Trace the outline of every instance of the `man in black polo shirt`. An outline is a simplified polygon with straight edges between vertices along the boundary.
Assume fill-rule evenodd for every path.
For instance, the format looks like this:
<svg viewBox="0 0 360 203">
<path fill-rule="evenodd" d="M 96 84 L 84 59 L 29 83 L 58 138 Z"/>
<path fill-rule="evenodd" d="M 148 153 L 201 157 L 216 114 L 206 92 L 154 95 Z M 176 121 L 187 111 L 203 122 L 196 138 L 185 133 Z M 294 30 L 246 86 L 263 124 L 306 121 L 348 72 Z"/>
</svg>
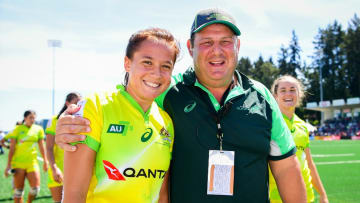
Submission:
<svg viewBox="0 0 360 203">
<path fill-rule="evenodd" d="M 172 85 L 168 90 L 156 99 L 159 105 L 164 108 L 173 119 L 175 131 L 175 138 L 170 173 L 170 198 L 172 203 L 197 202 L 215 203 L 220 202 L 269 202 L 268 193 L 268 163 L 277 182 L 280 193 L 284 202 L 306 202 L 305 188 L 295 154 L 295 146 L 277 105 L 271 94 L 261 83 L 251 80 L 244 75 L 235 71 L 238 60 L 238 55 L 240 44 L 239 36 L 240 32 L 232 16 L 223 11 L 216 9 L 207 9 L 199 12 L 195 17 L 187 45 L 190 54 L 193 58 L 194 66 L 189 68 L 185 73 L 174 76 Z M 59 120 L 57 130 L 57 143 L 67 148 L 63 141 L 78 141 L 77 137 L 66 134 L 83 130 L 82 121 L 67 122 L 72 119 Z"/>
</svg>

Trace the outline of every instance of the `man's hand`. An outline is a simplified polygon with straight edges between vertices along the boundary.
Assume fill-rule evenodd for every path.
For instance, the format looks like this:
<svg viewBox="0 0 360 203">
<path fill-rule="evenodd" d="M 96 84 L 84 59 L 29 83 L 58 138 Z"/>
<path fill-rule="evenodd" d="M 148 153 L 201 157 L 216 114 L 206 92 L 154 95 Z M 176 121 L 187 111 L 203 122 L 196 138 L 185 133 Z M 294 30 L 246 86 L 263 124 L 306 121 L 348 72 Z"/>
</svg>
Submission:
<svg viewBox="0 0 360 203">
<path fill-rule="evenodd" d="M 68 143 L 82 141 L 85 139 L 85 135 L 76 135 L 79 133 L 83 133 L 90 132 L 90 123 L 87 119 L 80 117 L 71 115 L 73 114 L 80 110 L 80 107 L 74 104 L 71 104 L 67 109 L 60 117 L 57 123 L 55 141 L 58 146 L 66 151 L 76 151 L 77 147 L 71 145 Z"/>
</svg>

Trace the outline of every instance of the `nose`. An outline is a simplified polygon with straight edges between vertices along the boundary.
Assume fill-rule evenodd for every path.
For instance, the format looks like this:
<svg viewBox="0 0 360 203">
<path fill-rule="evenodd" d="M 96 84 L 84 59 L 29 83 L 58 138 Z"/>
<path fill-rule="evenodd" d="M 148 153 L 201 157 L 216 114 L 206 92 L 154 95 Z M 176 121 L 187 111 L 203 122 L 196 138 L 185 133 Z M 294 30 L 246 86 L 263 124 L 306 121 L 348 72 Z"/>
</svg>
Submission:
<svg viewBox="0 0 360 203">
<path fill-rule="evenodd" d="M 158 78 L 162 77 L 161 76 L 161 66 L 160 65 L 156 65 L 153 70 L 152 73 L 152 75 L 156 76 Z"/>
<path fill-rule="evenodd" d="M 212 48 L 212 52 L 216 55 L 221 55 L 222 53 L 222 48 L 220 44 L 218 43 L 214 43 Z"/>
</svg>

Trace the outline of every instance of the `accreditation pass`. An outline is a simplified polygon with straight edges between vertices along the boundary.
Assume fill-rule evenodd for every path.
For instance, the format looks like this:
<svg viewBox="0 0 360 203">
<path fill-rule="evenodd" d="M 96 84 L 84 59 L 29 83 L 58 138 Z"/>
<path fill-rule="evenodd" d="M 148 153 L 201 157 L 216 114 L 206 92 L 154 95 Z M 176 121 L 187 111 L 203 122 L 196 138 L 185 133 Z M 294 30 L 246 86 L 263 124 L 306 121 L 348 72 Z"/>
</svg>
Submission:
<svg viewBox="0 0 360 203">
<path fill-rule="evenodd" d="M 234 181 L 234 155 L 235 155 L 234 151 L 209 150 L 209 157 L 208 174 L 207 195 L 226 195 L 231 196 L 233 195 Z"/>
</svg>

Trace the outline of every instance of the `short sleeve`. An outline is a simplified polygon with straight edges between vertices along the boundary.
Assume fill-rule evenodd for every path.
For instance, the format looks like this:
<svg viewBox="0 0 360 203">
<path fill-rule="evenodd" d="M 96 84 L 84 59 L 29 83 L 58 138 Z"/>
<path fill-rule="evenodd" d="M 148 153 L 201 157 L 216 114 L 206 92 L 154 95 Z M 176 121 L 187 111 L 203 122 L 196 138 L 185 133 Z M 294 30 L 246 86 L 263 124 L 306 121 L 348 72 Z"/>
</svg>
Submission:
<svg viewBox="0 0 360 203">
<path fill-rule="evenodd" d="M 306 148 L 310 147 L 310 146 L 309 131 L 307 126 L 304 120 L 303 122 L 302 120 L 303 124 L 304 130 L 306 134 L 305 147 Z"/>
<path fill-rule="evenodd" d="M 5 134 L 4 140 L 12 139 L 16 139 L 18 135 L 18 126 L 16 126 L 15 129 L 14 129 L 6 135 Z"/>
<path fill-rule="evenodd" d="M 38 139 L 39 140 L 44 139 L 45 135 L 45 133 L 42 127 L 40 126 L 39 125 Z"/>
<path fill-rule="evenodd" d="M 103 123 L 103 120 L 102 109 L 99 96 L 96 93 L 94 96 L 88 97 L 84 100 L 79 101 L 78 104 L 80 106 L 80 110 L 75 114 L 75 116 L 79 116 L 87 119 L 91 122 L 90 123 L 91 132 L 87 133 L 80 133 L 86 135 L 86 139 L 79 143 L 83 143 L 85 144 L 90 148 L 97 152 L 100 146 L 100 140 Z"/>
<path fill-rule="evenodd" d="M 48 121 L 47 126 L 45 130 L 45 133 L 47 134 L 54 135 L 55 137 L 56 127 L 56 121 L 57 121 L 56 117 L 53 117 L 52 119 Z"/>
<path fill-rule="evenodd" d="M 271 122 L 272 120 L 271 137 L 270 145 L 269 160 L 280 160 L 288 157 L 296 153 L 296 148 L 291 134 L 284 120 L 281 112 L 276 101 L 269 90 L 262 84 L 256 81 L 252 80 L 254 84 L 254 88 L 258 90 L 259 93 L 263 95 L 263 96 L 270 106 L 272 113 L 272 117 Z"/>
<path fill-rule="evenodd" d="M 275 100 L 276 99 L 273 99 L 272 112 L 272 128 L 271 132 L 270 153 L 270 159 L 273 160 L 280 160 L 288 157 L 296 153 L 296 148 L 291 134 L 284 120 L 280 110 Z"/>
</svg>

